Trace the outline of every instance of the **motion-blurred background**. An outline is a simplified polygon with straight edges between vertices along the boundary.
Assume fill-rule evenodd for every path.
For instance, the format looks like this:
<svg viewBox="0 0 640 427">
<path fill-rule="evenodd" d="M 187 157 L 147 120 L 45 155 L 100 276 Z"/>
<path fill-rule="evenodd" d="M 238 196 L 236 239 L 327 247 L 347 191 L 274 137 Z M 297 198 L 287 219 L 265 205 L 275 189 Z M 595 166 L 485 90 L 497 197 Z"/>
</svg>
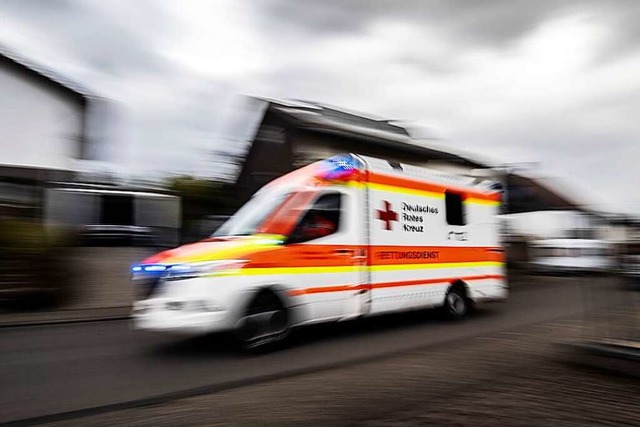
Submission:
<svg viewBox="0 0 640 427">
<path fill-rule="evenodd" d="M 114 415 L 95 425 L 147 425 L 156 410 L 157 420 L 173 425 L 212 422 L 211 408 L 219 408 L 220 424 L 245 416 L 250 426 L 272 419 L 295 425 L 317 416 L 334 426 L 336 420 L 405 416 L 409 408 L 427 409 L 435 424 L 460 421 L 460 410 L 487 409 L 466 419 L 472 425 L 499 417 L 528 417 L 522 424 L 542 425 L 556 415 L 572 426 L 599 421 L 637 422 L 637 383 L 585 374 L 550 362 L 557 349 L 549 343 L 580 338 L 594 355 L 636 361 L 622 371 L 640 373 L 640 190 L 640 125 L 640 2 L 633 0 L 304 0 L 0 0 L 0 375 L 0 422 L 78 411 L 174 393 L 274 375 L 443 343 L 454 338 L 460 341 L 363 374 L 364 365 L 321 375 L 297 388 L 279 383 L 277 390 L 238 396 L 218 406 L 195 401 L 180 407 L 152 406 L 136 414 Z M 324 329 L 300 338 L 303 345 L 257 359 L 242 359 L 213 345 L 167 344 L 168 339 L 133 334 L 127 320 L 138 291 L 130 283 L 130 266 L 155 252 L 208 237 L 264 183 L 311 162 L 347 151 L 500 182 L 504 193 L 500 220 L 512 297 L 505 306 L 478 313 L 474 322 L 452 325 L 410 317 L 374 322 L 361 329 Z M 452 413 L 440 399 L 489 383 L 496 388 L 471 395 L 450 400 Z M 528 326 L 525 332 L 495 334 L 502 329 Z"/>
<path fill-rule="evenodd" d="M 623 271 L 634 263 L 640 226 L 639 171 L 635 164 L 640 156 L 640 130 L 633 116 L 640 106 L 639 88 L 640 40 L 634 29 L 640 8 L 635 2 L 556 1 L 402 2 L 375 1 L 267 2 L 217 1 L 4 1 L 0 2 L 0 252 L 0 295 L 6 310 L 35 304 L 41 308 L 127 306 L 133 297 L 128 281 L 128 265 L 153 251 L 206 237 L 261 185 L 304 164 L 341 152 L 354 152 L 414 163 L 447 171 L 491 177 L 504 183 L 504 237 L 508 243 L 510 267 L 523 269 Z"/>
</svg>

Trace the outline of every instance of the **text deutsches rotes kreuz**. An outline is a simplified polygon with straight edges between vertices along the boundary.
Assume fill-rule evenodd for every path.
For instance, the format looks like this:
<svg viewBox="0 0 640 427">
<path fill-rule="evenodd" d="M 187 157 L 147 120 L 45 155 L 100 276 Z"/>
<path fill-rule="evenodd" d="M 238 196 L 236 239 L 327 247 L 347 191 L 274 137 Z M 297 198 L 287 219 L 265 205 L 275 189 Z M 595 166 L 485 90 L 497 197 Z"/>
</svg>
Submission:
<svg viewBox="0 0 640 427">
<path fill-rule="evenodd" d="M 413 204 L 402 202 L 402 211 L 401 216 L 402 228 L 404 232 L 419 233 L 424 232 L 425 215 L 438 215 L 438 208 L 426 205 L 418 204 Z"/>
</svg>

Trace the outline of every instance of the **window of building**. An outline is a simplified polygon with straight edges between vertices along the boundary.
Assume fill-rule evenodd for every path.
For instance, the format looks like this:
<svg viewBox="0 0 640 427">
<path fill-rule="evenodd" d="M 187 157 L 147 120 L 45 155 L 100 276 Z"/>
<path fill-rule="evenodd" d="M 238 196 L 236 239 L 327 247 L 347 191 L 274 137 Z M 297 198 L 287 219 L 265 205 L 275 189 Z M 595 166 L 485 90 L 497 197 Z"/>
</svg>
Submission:
<svg viewBox="0 0 640 427">
<path fill-rule="evenodd" d="M 330 235 L 338 231 L 340 227 L 340 222 L 342 198 L 340 193 L 329 193 L 319 197 L 308 211 L 304 215 L 291 234 L 289 239 L 289 243 L 301 243 Z"/>
<path fill-rule="evenodd" d="M 134 224 L 133 197 L 128 195 L 127 196 L 117 195 L 104 195 L 102 198 L 102 206 L 100 224 L 105 225 L 120 225 L 129 226 Z"/>
<path fill-rule="evenodd" d="M 445 194 L 446 220 L 449 225 L 466 225 L 465 216 L 463 200 L 462 194 L 446 191 Z"/>
</svg>

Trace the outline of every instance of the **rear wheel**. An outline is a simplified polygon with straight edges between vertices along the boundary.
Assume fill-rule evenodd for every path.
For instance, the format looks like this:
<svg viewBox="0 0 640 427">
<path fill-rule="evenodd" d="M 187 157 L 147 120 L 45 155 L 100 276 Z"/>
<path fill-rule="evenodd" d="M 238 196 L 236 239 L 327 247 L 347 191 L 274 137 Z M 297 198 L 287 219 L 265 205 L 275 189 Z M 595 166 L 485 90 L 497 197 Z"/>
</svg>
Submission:
<svg viewBox="0 0 640 427">
<path fill-rule="evenodd" d="M 276 294 L 270 291 L 260 291 L 253 299 L 247 308 L 243 317 L 239 320 L 236 330 L 236 336 L 244 349 L 260 349 L 280 343 L 290 334 L 289 317 L 286 309 Z"/>
<path fill-rule="evenodd" d="M 443 308 L 446 315 L 450 318 L 456 320 L 466 317 L 470 310 L 470 303 L 462 286 L 452 286 L 446 295 Z"/>
</svg>

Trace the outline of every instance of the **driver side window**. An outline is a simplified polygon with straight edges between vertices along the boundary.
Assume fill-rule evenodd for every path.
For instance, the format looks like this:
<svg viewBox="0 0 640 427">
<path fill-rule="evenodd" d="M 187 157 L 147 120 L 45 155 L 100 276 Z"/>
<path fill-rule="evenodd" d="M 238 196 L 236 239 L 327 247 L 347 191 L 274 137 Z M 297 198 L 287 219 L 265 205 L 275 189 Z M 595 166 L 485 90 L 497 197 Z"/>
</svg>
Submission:
<svg viewBox="0 0 640 427">
<path fill-rule="evenodd" d="M 330 235 L 338 231 L 340 226 L 342 195 L 338 193 L 329 193 L 320 196 L 303 216 L 293 231 L 289 239 L 289 243 L 301 243 Z"/>
</svg>

